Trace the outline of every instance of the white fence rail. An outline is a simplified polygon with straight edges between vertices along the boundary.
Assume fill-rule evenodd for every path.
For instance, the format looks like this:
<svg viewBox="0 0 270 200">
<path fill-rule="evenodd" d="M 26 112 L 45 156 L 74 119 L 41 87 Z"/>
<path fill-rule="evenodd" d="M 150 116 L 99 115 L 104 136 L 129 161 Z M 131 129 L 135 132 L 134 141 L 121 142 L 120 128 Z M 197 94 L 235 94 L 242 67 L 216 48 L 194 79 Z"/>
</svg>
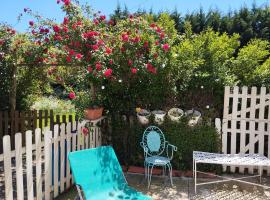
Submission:
<svg viewBox="0 0 270 200">
<path fill-rule="evenodd" d="M 243 87 L 239 87 L 225 87 L 224 102 L 224 110 L 222 124 L 222 152 L 225 153 L 235 154 L 236 153 L 247 153 L 252 154 L 257 153 L 261 155 L 264 155 L 270 158 L 270 136 L 269 132 L 270 126 L 270 93 L 269 88 L 261 87 L 262 88 L 251 87 L 253 88 Z M 248 170 L 248 173 L 253 174 L 255 169 L 252 167 L 241 167 L 237 168 L 232 166 L 229 171 L 234 172 L 238 169 L 241 174 Z M 266 170 L 268 175 L 270 175 L 270 168 L 263 169 Z"/>
<path fill-rule="evenodd" d="M 18 132 L 15 136 L 15 150 L 11 151 L 11 138 L 7 135 L 3 137 L 3 154 L 0 155 L 0 166 L 3 170 L 2 179 L 4 190 L 4 194 L 0 194 L 0 199 L 12 200 L 16 199 L 21 200 L 25 199 L 30 200 L 40 200 L 42 199 L 49 200 L 54 198 L 72 186 L 73 182 L 69 163 L 67 157 L 68 153 L 72 151 L 96 147 L 101 145 L 101 131 L 99 127 L 95 126 L 91 128 L 91 130 L 87 136 L 83 136 L 81 129 L 85 122 L 76 124 L 76 122 L 74 122 L 73 126 L 69 123 L 54 126 L 54 131 L 45 128 L 43 132 L 39 129 L 36 129 L 35 132 L 29 131 L 26 132 L 26 143 L 25 147 L 22 147 L 22 134 Z M 71 130 L 71 127 L 77 127 L 75 130 Z"/>
</svg>

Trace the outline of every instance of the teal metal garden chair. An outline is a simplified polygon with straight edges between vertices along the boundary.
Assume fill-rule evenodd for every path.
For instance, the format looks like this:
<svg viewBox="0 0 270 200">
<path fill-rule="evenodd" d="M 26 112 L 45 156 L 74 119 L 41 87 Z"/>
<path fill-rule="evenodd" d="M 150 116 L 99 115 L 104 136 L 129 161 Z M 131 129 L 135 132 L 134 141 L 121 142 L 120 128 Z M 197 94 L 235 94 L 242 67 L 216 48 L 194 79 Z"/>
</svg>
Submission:
<svg viewBox="0 0 270 200">
<path fill-rule="evenodd" d="M 149 126 L 144 132 L 142 140 L 140 144 L 144 151 L 144 155 L 145 159 L 144 163 L 145 171 L 145 176 L 148 180 L 148 189 L 150 186 L 153 169 L 156 165 L 163 168 L 163 175 L 167 174 L 166 173 L 166 168 L 168 168 L 170 181 L 172 186 L 173 186 L 172 177 L 172 169 L 171 162 L 169 162 L 173 159 L 173 155 L 174 151 L 177 151 L 177 147 L 168 143 L 165 139 L 163 132 L 157 127 L 155 126 Z"/>
<path fill-rule="evenodd" d="M 114 151 L 112 147 L 108 146 L 103 146 L 101 147 L 95 148 L 73 152 L 69 153 L 68 157 L 70 164 L 72 172 L 79 195 L 80 200 L 86 199 L 87 200 L 124 200 L 151 200 L 151 198 L 143 194 L 128 186 L 128 184 L 123 174 L 122 169 L 119 163 Z"/>
</svg>

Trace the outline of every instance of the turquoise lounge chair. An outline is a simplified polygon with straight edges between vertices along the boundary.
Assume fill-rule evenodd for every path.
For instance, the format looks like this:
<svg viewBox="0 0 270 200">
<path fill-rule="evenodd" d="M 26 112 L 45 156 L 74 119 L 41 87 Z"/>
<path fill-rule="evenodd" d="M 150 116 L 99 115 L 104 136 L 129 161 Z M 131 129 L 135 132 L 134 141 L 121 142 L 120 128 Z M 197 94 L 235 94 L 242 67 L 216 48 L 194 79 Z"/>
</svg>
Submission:
<svg viewBox="0 0 270 200">
<path fill-rule="evenodd" d="M 76 186 L 79 194 L 80 200 L 86 199 L 87 200 L 141 200 L 151 200 L 151 198 L 143 194 L 128 186 L 128 184 L 123 174 L 122 169 L 119 163 L 114 151 L 112 147 L 108 146 L 104 146 L 95 148 L 73 152 L 69 153 L 68 157 L 73 175 L 74 177 Z"/>
</svg>

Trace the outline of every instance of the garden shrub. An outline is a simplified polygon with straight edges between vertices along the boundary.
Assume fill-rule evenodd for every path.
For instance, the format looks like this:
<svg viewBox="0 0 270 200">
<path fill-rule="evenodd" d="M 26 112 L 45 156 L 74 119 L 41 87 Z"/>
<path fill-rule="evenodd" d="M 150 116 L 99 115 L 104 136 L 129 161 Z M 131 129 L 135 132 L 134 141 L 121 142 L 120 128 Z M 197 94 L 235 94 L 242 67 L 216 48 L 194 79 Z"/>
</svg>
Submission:
<svg viewBox="0 0 270 200">
<path fill-rule="evenodd" d="M 173 122 L 168 119 L 166 119 L 164 123 L 160 126 L 153 123 L 152 124 L 158 126 L 163 132 L 167 141 L 173 145 L 177 146 L 178 150 L 174 155 L 173 164 L 173 168 L 179 170 L 192 170 L 192 163 L 193 151 L 220 152 L 220 136 L 214 127 L 205 123 L 200 124 L 194 127 L 188 127 L 186 119 L 182 119 L 179 123 Z M 131 126 L 123 119 L 118 118 L 118 119 L 112 120 L 112 131 L 113 145 L 122 164 L 132 165 L 139 166 L 143 166 L 144 157 L 143 150 L 140 145 L 144 130 L 150 125 L 144 126 L 138 123 L 136 119 Z M 128 134 L 127 143 L 125 144 L 123 142 L 123 137 Z M 206 165 L 205 169 L 210 169 L 210 167 Z M 127 145 L 126 149 L 124 145 Z"/>
</svg>

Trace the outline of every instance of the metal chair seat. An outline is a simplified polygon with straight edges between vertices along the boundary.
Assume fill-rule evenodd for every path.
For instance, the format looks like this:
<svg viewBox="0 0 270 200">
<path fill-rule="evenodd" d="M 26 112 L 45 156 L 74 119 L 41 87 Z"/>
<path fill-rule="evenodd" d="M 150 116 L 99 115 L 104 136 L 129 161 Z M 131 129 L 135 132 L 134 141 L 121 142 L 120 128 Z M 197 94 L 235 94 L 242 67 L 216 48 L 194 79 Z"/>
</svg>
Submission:
<svg viewBox="0 0 270 200">
<path fill-rule="evenodd" d="M 145 160 L 146 163 L 149 164 L 161 166 L 166 165 L 169 163 L 170 163 L 170 159 L 165 157 L 159 156 L 150 156 L 152 157 L 147 157 Z"/>
</svg>

